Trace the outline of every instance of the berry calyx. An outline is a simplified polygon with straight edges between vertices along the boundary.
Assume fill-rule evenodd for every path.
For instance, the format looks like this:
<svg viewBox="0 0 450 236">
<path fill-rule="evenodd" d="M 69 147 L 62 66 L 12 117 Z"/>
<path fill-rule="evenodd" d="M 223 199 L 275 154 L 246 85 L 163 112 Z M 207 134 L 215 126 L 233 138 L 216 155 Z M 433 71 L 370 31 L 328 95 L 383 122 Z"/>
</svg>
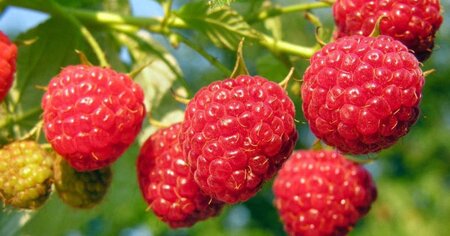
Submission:
<svg viewBox="0 0 450 236">
<path fill-rule="evenodd" d="M 235 203 L 245 201 L 256 194 L 266 180 L 270 179 L 292 152 L 297 138 L 297 134 L 294 122 L 295 111 L 293 103 L 285 91 L 277 84 L 259 76 L 251 76 L 243 75 L 233 79 L 228 79 L 214 82 L 198 91 L 187 106 L 180 139 L 181 147 L 197 183 L 204 192 L 214 198 L 227 203 Z"/>
<path fill-rule="evenodd" d="M 39 144 L 33 141 L 17 141 L 3 147 L 0 151 L 0 199 L 6 204 L 17 208 L 28 209 L 36 209 L 43 205 L 48 198 L 51 191 L 51 180 L 53 173 L 52 167 L 53 159 L 46 151 L 40 148 Z"/>
<path fill-rule="evenodd" d="M 107 68 L 83 65 L 67 66 L 56 76 L 50 82 L 42 100 L 44 131 L 47 139 L 57 153 L 67 160 L 71 166 L 80 171 L 88 171 L 102 168 L 110 164 L 120 157 L 134 140 L 141 128 L 145 113 L 145 108 L 143 103 L 144 95 L 142 89 L 126 75 Z"/>
<path fill-rule="evenodd" d="M 11 42 L 7 35 L 0 31 L 0 102 L 3 101 L 9 90 L 10 89 L 14 79 L 14 74 L 16 70 L 16 65 L 17 49 L 16 45 Z"/>
<path fill-rule="evenodd" d="M 138 179 L 141 192 L 149 206 L 158 217 L 172 228 L 188 227 L 200 221 L 217 215 L 223 207 L 223 203 L 213 199 L 203 193 L 195 182 L 194 178 L 189 169 L 186 159 L 183 155 L 178 140 L 181 124 L 175 124 L 169 127 L 159 130 L 148 138 L 142 147 L 137 162 L 137 167 Z"/>
<path fill-rule="evenodd" d="M 381 35 L 375 38 L 362 36 L 354 36 L 344 37 L 326 45 L 310 59 L 310 64 L 303 77 L 304 81 L 301 88 L 302 104 L 303 111 L 313 133 L 320 139 L 346 153 L 363 154 L 374 152 L 390 147 L 401 137 L 407 134 L 410 128 L 414 124 L 418 117 L 424 77 L 417 60 L 402 43 L 388 36 Z"/>
<path fill-rule="evenodd" d="M 279 213 L 285 229 L 291 235 L 346 235 L 356 223 L 360 219 L 369 211 L 372 203 L 376 200 L 377 194 L 375 185 L 368 171 L 362 166 L 350 161 L 335 151 L 295 151 L 282 167 L 275 179 L 273 187 L 275 198 L 274 203 Z"/>
<path fill-rule="evenodd" d="M 400 41 L 413 51 L 419 61 L 424 61 L 429 57 L 433 48 L 435 35 L 443 20 L 441 13 L 441 9 L 439 0 L 419 0 L 415 1 L 403 0 L 366 0 L 362 1 L 346 0 L 337 0 L 333 6 L 333 13 L 337 28 L 337 37 L 356 35 L 363 35 L 367 36 L 371 33 L 375 26 L 377 19 L 384 16 L 380 24 L 380 33 L 384 35 L 388 35 Z"/>
</svg>

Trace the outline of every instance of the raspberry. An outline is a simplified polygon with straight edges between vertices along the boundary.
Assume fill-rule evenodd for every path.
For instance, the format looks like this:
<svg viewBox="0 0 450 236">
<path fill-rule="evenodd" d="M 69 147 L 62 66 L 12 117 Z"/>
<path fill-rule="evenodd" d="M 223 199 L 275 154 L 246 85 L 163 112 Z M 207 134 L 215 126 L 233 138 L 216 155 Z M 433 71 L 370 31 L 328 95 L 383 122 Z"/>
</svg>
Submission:
<svg viewBox="0 0 450 236">
<path fill-rule="evenodd" d="M 72 207 L 86 209 L 91 208 L 99 204 L 105 195 L 110 185 L 112 175 L 110 166 L 108 166 L 101 169 L 87 172 L 79 172 L 72 168 L 62 157 L 58 156 L 54 164 L 54 175 L 55 187 L 59 196 L 62 200 L 64 202 Z"/>
<path fill-rule="evenodd" d="M 143 101 L 144 97 L 142 89 L 126 75 L 116 72 L 112 69 L 83 65 L 67 66 L 55 77 L 51 80 L 42 100 L 44 131 L 47 139 L 55 150 L 69 162 L 71 166 L 80 171 L 88 171 L 102 168 L 114 162 L 129 146 L 134 140 L 141 128 L 145 112 Z"/>
<path fill-rule="evenodd" d="M 325 46 L 311 58 L 310 64 L 303 77 L 304 81 L 302 85 L 303 112 L 314 134 L 320 139 L 346 153 L 361 154 L 375 152 L 393 145 L 398 139 L 406 134 L 418 118 L 419 110 L 418 106 L 424 81 L 423 75 L 417 60 L 404 45 L 388 36 L 380 36 L 376 38 L 361 36 L 351 36 L 341 38 L 336 41 Z"/>
<path fill-rule="evenodd" d="M 12 43 L 6 35 L 0 31 L 0 103 L 4 99 L 8 92 L 13 82 L 15 70 L 16 70 L 16 63 L 17 49 L 16 45 Z"/>
<path fill-rule="evenodd" d="M 208 218 L 217 215 L 224 204 L 212 199 L 201 191 L 195 182 L 180 148 L 178 137 L 181 126 L 179 123 L 158 131 L 148 138 L 141 149 L 137 163 L 137 169 L 139 185 L 144 198 L 150 207 L 161 220 L 169 224 L 171 228 L 187 227 L 191 226 L 197 222 Z"/>
<path fill-rule="evenodd" d="M 272 177 L 292 152 L 297 138 L 297 134 L 294 119 L 295 112 L 293 103 L 284 90 L 277 84 L 259 76 L 240 76 L 236 78 L 215 82 L 197 92 L 197 93 L 187 106 L 180 141 L 184 154 L 187 158 L 196 182 L 205 193 L 221 201 L 228 203 L 235 203 L 246 200 L 255 195 L 265 181 Z"/>
<path fill-rule="evenodd" d="M 353 225 L 370 210 L 371 205 L 377 196 L 376 188 L 368 171 L 363 167 L 346 159 L 336 151 L 296 151 L 283 166 L 275 179 L 273 187 L 275 198 L 274 203 L 284 224 L 285 230 L 291 235 L 344 235 L 351 230 Z"/>
<path fill-rule="evenodd" d="M 378 18 L 385 15 L 380 24 L 380 33 L 384 35 L 388 35 L 400 41 L 415 53 L 416 57 L 421 61 L 425 60 L 430 56 L 434 43 L 435 34 L 442 23 L 443 19 L 441 15 L 440 3 L 439 0 L 414 0 L 416 1 L 405 0 L 337 0 L 333 6 L 333 12 L 338 31 L 337 32 L 338 37 L 353 35 L 363 35 L 368 36 L 372 31 Z"/>
<path fill-rule="evenodd" d="M 40 148 L 39 144 L 33 141 L 17 141 L 3 147 L 0 151 L 0 198 L 7 204 L 17 208 L 30 209 L 36 209 L 43 205 L 48 198 L 51 190 L 51 178 L 53 173 L 52 169 L 53 159 L 47 152 Z"/>
</svg>

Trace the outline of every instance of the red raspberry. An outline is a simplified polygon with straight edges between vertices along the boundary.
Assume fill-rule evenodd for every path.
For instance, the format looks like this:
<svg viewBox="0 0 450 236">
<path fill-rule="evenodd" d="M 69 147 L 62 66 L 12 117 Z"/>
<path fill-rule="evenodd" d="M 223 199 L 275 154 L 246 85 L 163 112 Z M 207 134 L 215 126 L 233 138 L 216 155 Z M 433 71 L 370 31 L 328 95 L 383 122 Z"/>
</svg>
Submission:
<svg viewBox="0 0 450 236">
<path fill-rule="evenodd" d="M 296 151 L 283 166 L 275 179 L 273 187 L 275 198 L 274 203 L 279 212 L 286 231 L 291 235 L 322 235 L 344 235 L 352 229 L 353 225 L 369 211 L 372 203 L 377 197 L 376 187 L 368 171 L 363 167 L 348 160 L 337 152 L 333 151 Z"/>
<path fill-rule="evenodd" d="M 223 203 L 213 200 L 202 192 L 196 184 L 183 155 L 178 140 L 178 136 L 181 128 L 181 124 L 176 124 L 158 131 L 148 138 L 141 149 L 137 162 L 137 170 L 140 189 L 147 203 L 157 216 L 163 221 L 169 224 L 171 228 L 186 227 L 191 226 L 197 222 L 208 218 L 217 215 L 223 206 Z"/>
<path fill-rule="evenodd" d="M 10 88 L 13 82 L 15 70 L 16 70 L 16 63 L 17 49 L 16 45 L 12 43 L 6 35 L 0 31 L 0 103 L 4 99 Z"/>
<path fill-rule="evenodd" d="M 294 119 L 295 112 L 293 103 L 284 90 L 277 84 L 259 76 L 240 76 L 234 79 L 228 79 L 221 81 L 217 81 L 201 89 L 190 102 L 187 106 L 180 142 L 184 153 L 187 158 L 196 181 L 202 190 L 214 198 L 229 203 L 234 203 L 247 200 L 256 194 L 264 181 L 272 177 L 292 152 L 297 139 L 297 135 Z"/>
<path fill-rule="evenodd" d="M 351 36 L 342 38 L 325 46 L 311 58 L 310 65 L 304 74 L 302 88 L 303 112 L 314 134 L 328 144 L 346 153 L 361 154 L 375 152 L 393 145 L 398 139 L 406 134 L 418 118 L 419 110 L 418 105 L 421 98 L 421 93 L 424 82 L 424 78 L 417 59 L 412 55 L 404 45 L 388 36 L 380 36 L 376 38 L 361 36 Z"/>
<path fill-rule="evenodd" d="M 43 96 L 42 102 L 44 125 L 44 130 L 47 139 L 55 150 L 69 162 L 77 171 L 88 171 L 102 168 L 114 162 L 129 146 L 134 140 L 141 128 L 145 112 L 143 101 L 144 97 L 142 89 L 126 75 L 116 72 L 112 69 L 83 65 L 67 66 L 55 77 L 50 81 L 47 92 Z"/>
<path fill-rule="evenodd" d="M 442 23 L 443 19 L 441 15 L 440 0 L 341 0 L 337 0 L 333 6 L 333 12 L 338 31 L 337 32 L 338 37 L 353 35 L 363 35 L 368 36 L 372 31 L 379 16 L 387 16 L 380 22 L 380 30 L 381 34 L 390 36 L 400 41 L 415 53 L 416 57 L 421 61 L 425 60 L 430 56 L 434 43 L 435 34 Z"/>
</svg>

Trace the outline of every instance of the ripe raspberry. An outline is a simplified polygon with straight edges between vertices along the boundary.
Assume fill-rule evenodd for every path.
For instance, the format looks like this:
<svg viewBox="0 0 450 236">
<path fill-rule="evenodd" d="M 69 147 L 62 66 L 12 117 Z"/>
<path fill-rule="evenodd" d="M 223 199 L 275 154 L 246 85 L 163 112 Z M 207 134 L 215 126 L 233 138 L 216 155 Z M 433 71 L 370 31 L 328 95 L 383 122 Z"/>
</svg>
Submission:
<svg viewBox="0 0 450 236">
<path fill-rule="evenodd" d="M 377 196 L 376 188 L 368 171 L 363 167 L 346 159 L 336 151 L 296 151 L 283 166 L 275 179 L 273 187 L 275 198 L 274 203 L 279 212 L 286 231 L 291 235 L 344 235 L 351 230 L 353 225 L 370 210 L 371 205 Z"/>
<path fill-rule="evenodd" d="M 140 189 L 147 203 L 157 216 L 163 221 L 169 224 L 171 228 L 187 227 L 191 226 L 197 222 L 208 218 L 217 215 L 222 207 L 223 203 L 213 200 L 202 192 L 196 184 L 183 155 L 182 154 L 178 140 L 181 124 L 175 124 L 168 128 L 162 129 L 153 134 L 144 144 L 140 152 L 137 163 L 137 170 Z"/>
<path fill-rule="evenodd" d="M 102 168 L 114 162 L 129 146 L 134 140 L 141 128 L 145 112 L 143 101 L 144 97 L 142 89 L 126 75 L 116 72 L 112 69 L 81 65 L 66 67 L 55 77 L 50 82 L 47 91 L 44 95 L 42 102 L 44 125 L 44 130 L 47 139 L 56 151 L 68 161 L 70 165 L 79 171 L 88 171 Z"/>
<path fill-rule="evenodd" d="M 372 31 L 378 18 L 382 16 L 387 16 L 380 22 L 380 33 L 384 35 L 388 35 L 400 41 L 415 53 L 416 57 L 421 61 L 425 60 L 430 56 L 434 43 L 435 34 L 442 23 L 443 19 L 441 15 L 440 4 L 439 0 L 416 0 L 412 1 L 408 0 L 337 0 L 333 6 L 333 12 L 338 31 L 337 32 L 338 37 L 353 35 L 363 35 L 368 36 Z"/>
<path fill-rule="evenodd" d="M 184 154 L 187 158 L 196 182 L 205 193 L 221 201 L 229 203 L 236 203 L 240 201 L 245 201 L 256 194 L 264 181 L 272 177 L 292 152 L 297 139 L 297 135 L 294 119 L 295 112 L 293 103 L 284 90 L 277 84 L 259 76 L 240 76 L 234 79 L 228 79 L 221 81 L 217 81 L 201 89 L 190 102 L 187 106 L 180 141 Z"/>
<path fill-rule="evenodd" d="M 99 204 L 105 195 L 110 185 L 112 173 L 110 167 L 108 166 L 101 169 L 88 172 L 79 172 L 72 168 L 61 156 L 57 156 L 54 165 L 54 175 L 55 187 L 60 198 L 67 204 L 73 207 L 86 209 L 91 208 Z"/>
<path fill-rule="evenodd" d="M 405 135 L 418 118 L 419 110 L 418 106 L 424 81 L 423 75 L 416 58 L 410 53 L 404 45 L 388 36 L 380 36 L 376 38 L 361 36 L 351 36 L 342 38 L 325 46 L 311 58 L 310 65 L 304 74 L 302 88 L 303 112 L 314 134 L 328 144 L 335 147 L 344 152 L 356 154 L 362 154 L 379 151 L 392 145 L 401 137 Z"/>
<path fill-rule="evenodd" d="M 17 49 L 16 45 L 12 43 L 6 35 L 0 31 L 0 103 L 4 99 L 8 92 L 13 82 L 15 70 L 16 70 L 16 63 Z"/>
<path fill-rule="evenodd" d="M 17 141 L 3 147 L 0 151 L 0 197 L 6 204 L 17 208 L 30 209 L 35 209 L 41 206 L 47 199 L 51 190 L 51 178 L 53 173 L 52 168 L 53 160 L 51 156 L 46 152 L 34 141 Z"/>
</svg>

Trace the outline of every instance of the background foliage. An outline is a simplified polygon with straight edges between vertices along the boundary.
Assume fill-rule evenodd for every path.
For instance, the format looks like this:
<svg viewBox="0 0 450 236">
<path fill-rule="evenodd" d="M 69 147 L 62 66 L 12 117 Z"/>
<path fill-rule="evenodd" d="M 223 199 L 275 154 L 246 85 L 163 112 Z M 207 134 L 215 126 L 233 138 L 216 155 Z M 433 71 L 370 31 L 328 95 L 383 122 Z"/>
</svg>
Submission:
<svg viewBox="0 0 450 236">
<path fill-rule="evenodd" d="M 290 51 L 278 52 L 265 43 L 263 33 L 274 39 L 281 39 L 295 45 L 314 46 L 314 26 L 305 20 L 304 12 L 295 12 L 261 21 L 256 18 L 262 7 L 287 6 L 307 1 L 281 0 L 275 1 L 235 1 L 231 4 L 232 10 L 209 10 L 204 1 L 173 1 L 173 14 L 184 20 L 184 24 L 170 22 L 176 29 L 168 33 L 164 28 L 157 28 L 162 23 L 145 25 L 149 31 L 138 30 L 141 22 L 137 19 L 131 28 L 128 24 L 99 24 L 77 13 L 76 9 L 100 10 L 119 14 L 144 16 L 163 15 L 164 5 L 148 0 L 56 0 L 58 6 L 47 0 L 22 1 L 0 0 L 2 22 L 11 22 L 22 19 L 10 19 L 18 16 L 7 13 L 14 11 L 13 5 L 51 13 L 43 23 L 21 33 L 11 24 L 0 24 L 2 30 L 12 36 L 20 47 L 19 51 L 16 83 L 7 102 L 0 112 L 0 144 L 4 144 L 25 133 L 35 125 L 40 115 L 40 98 L 44 92 L 35 86 L 45 86 L 51 77 L 57 74 L 61 67 L 80 62 L 74 49 L 82 50 L 95 65 L 101 62 L 84 30 L 88 29 L 99 44 L 111 66 L 117 70 L 127 72 L 147 64 L 144 70 L 136 79 L 146 90 L 146 104 L 153 117 L 167 123 L 181 121 L 183 114 L 183 107 L 172 99 L 169 90 L 173 88 L 180 94 L 191 95 L 204 85 L 227 76 L 232 69 L 237 43 L 242 37 L 246 36 L 245 58 L 251 74 L 258 74 L 278 82 L 284 78 L 292 65 L 296 68 L 296 77 L 300 78 L 309 61 Z M 351 235 L 445 235 L 449 228 L 450 216 L 450 112 L 450 85 L 448 59 L 450 52 L 450 13 L 444 11 L 444 22 L 437 36 L 436 47 L 431 59 L 425 62 L 423 70 L 436 69 L 434 73 L 427 77 L 421 106 L 422 110 L 420 118 L 409 134 L 389 150 L 363 157 L 379 158 L 366 166 L 372 173 L 378 186 L 379 197 L 369 214 L 357 225 Z M 284 235 L 283 229 L 272 203 L 271 183 L 267 183 L 258 195 L 247 202 L 225 208 L 220 216 L 197 224 L 192 228 L 173 231 L 156 219 L 152 212 L 148 211 L 138 189 L 135 170 L 135 163 L 140 144 L 155 129 L 147 125 L 138 140 L 113 166 L 113 183 L 103 202 L 92 210 L 76 210 L 64 205 L 54 193 L 45 206 L 36 212 L 17 211 L 7 208 L 0 211 L 0 235 Z M 298 148 L 309 148 L 314 140 L 301 114 L 298 83 L 291 83 L 288 90 L 297 107 L 298 130 L 300 134 Z M 325 27 L 324 37 L 331 34 L 333 25 L 330 8 L 312 10 L 321 19 Z M 78 17 L 60 14 L 62 6 Z M 450 1 L 442 0 L 443 8 L 450 9 Z M 5 109 L 10 110 L 12 115 L 5 115 Z M 212 1 L 218 4 L 232 1 Z"/>
</svg>

